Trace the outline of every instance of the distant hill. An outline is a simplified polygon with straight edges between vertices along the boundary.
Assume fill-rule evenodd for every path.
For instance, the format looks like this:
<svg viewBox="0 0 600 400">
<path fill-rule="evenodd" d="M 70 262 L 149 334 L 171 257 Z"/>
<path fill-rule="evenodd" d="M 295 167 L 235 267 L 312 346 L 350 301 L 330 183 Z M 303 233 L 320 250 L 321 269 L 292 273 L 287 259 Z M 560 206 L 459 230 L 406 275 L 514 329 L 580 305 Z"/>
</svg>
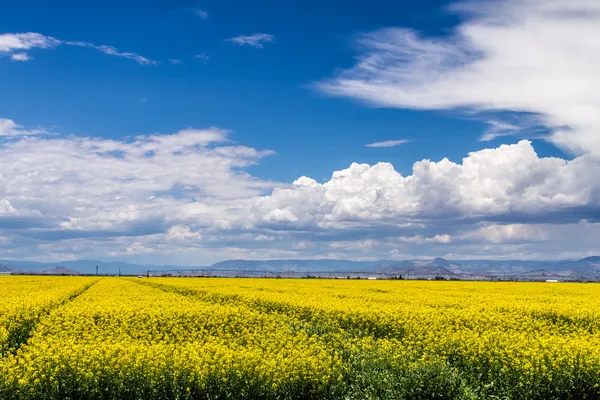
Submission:
<svg viewBox="0 0 600 400">
<path fill-rule="evenodd" d="M 70 269 L 63 267 L 57 267 L 49 270 L 45 270 L 41 271 L 41 274 L 48 275 L 80 275 L 80 273 L 72 269 Z"/>
<path fill-rule="evenodd" d="M 540 270 L 535 270 L 521 273 L 520 275 L 527 276 L 545 276 L 552 275 L 552 273 L 544 269 L 538 269 Z"/>
<path fill-rule="evenodd" d="M 594 263 L 600 264 L 600 256 L 591 256 L 580 260 L 581 262 L 585 262 Z"/>
<path fill-rule="evenodd" d="M 416 276 L 420 275 L 435 276 L 452 276 L 457 275 L 446 267 L 433 265 L 411 267 L 403 265 L 398 265 L 392 264 L 378 269 L 377 272 L 399 275 L 411 275 Z"/>
<path fill-rule="evenodd" d="M 321 272 L 326 271 L 367 271 L 371 270 L 378 265 L 381 261 L 366 261 L 332 260 L 328 259 L 308 260 L 298 260 L 290 259 L 288 260 L 267 260 L 263 261 L 257 260 L 230 260 L 216 263 L 207 268 L 218 269 L 235 269 L 255 271 L 260 270 L 275 272 L 281 272 L 288 271 L 299 272 L 308 270 Z"/>
<path fill-rule="evenodd" d="M 54 263 L 47 263 L 27 261 L 0 260 L 0 265 L 4 265 L 12 270 L 24 272 L 27 271 L 38 273 L 51 270 L 55 268 L 60 267 L 70 270 L 75 271 L 80 274 L 95 274 L 97 265 L 99 273 L 104 275 L 108 274 L 115 275 L 119 273 L 119 269 L 124 274 L 131 274 L 129 275 L 144 273 L 149 269 L 166 268 L 178 268 L 175 266 L 168 266 L 146 265 L 133 264 L 122 262 L 104 262 L 96 260 L 88 260 L 66 261 Z"/>
<path fill-rule="evenodd" d="M 53 268 L 41 270 L 36 270 L 20 269 L 10 270 L 11 274 L 22 275 L 61 275 L 68 276 L 81 275 L 78 271 L 71 269 L 58 266 Z"/>
<path fill-rule="evenodd" d="M 270 260 L 228 260 L 211 265 L 199 266 L 150 265 L 119 262 L 105 262 L 93 260 L 68 261 L 57 263 L 45 263 L 21 261 L 0 260 L 0 272 L 22 272 L 42 274 L 95 274 L 97 265 L 100 274 L 115 274 L 132 275 L 144 274 L 149 270 L 196 270 L 200 271 L 223 270 L 248 271 L 278 273 L 292 272 L 296 273 L 311 272 L 387 273 L 394 274 L 457 276 L 463 275 L 530 276 L 539 275 L 593 278 L 600 278 L 600 256 L 594 256 L 576 260 L 548 261 L 542 260 L 449 260 L 442 258 L 425 259 L 361 261 L 321 259 L 314 260 L 294 259 Z"/>
</svg>

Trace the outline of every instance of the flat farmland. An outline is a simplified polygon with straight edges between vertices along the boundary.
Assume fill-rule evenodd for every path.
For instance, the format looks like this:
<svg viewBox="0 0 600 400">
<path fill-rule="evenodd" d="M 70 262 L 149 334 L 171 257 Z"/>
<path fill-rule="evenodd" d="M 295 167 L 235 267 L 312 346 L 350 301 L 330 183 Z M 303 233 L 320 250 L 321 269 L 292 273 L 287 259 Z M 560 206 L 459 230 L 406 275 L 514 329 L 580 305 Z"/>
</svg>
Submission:
<svg viewBox="0 0 600 400">
<path fill-rule="evenodd" d="M 593 399 L 600 398 L 600 284 L 391 281 L 304 279 L 21 277 L 0 276 L 0 399 L 347 399 Z"/>
</svg>

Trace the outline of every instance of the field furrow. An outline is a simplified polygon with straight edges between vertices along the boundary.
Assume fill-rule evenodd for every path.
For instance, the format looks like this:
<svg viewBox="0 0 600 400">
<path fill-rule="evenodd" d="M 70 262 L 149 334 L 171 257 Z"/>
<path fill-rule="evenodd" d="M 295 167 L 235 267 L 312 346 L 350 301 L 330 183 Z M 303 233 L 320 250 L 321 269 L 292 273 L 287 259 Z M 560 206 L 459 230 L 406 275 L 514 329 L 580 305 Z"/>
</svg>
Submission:
<svg viewBox="0 0 600 400">
<path fill-rule="evenodd" d="M 597 331 L 600 285 L 551 285 L 445 282 L 377 282 L 336 280 L 124 278 L 104 278 L 82 293 L 65 290 L 81 278 L 60 278 L 55 289 L 78 297 L 60 296 L 29 333 L 27 340 L 0 359 L 0 398 L 5 399 L 295 399 L 595 399 L 600 397 L 600 339 Z"/>
<path fill-rule="evenodd" d="M 0 293 L 2 297 L 0 304 L 0 356 L 14 352 L 27 341 L 39 320 L 53 309 L 71 300 L 83 292 L 96 281 L 92 278 L 72 278 L 68 280 L 50 277 L 0 277 Z"/>
<path fill-rule="evenodd" d="M 167 293 L 123 280 L 105 279 L 77 299 L 52 313 L 40 323 L 28 344 L 2 365 L 2 398 L 34 398 L 43 394 L 49 398 L 171 398 L 223 395 L 237 388 L 248 393 L 247 398 L 263 397 L 269 393 L 321 393 L 339 369 L 338 360 L 330 357 L 326 350 L 316 345 L 305 335 L 292 331 L 280 321 L 242 306 L 202 304 L 172 293 Z"/>
<path fill-rule="evenodd" d="M 439 357 L 468 376 L 475 377 L 468 385 L 480 385 L 487 394 L 525 393 L 536 392 L 550 398 L 584 382 L 580 396 L 598 395 L 600 363 L 600 338 L 597 331 L 599 305 L 591 300 L 597 296 L 598 286 L 566 285 L 551 287 L 542 285 L 435 282 L 382 282 L 231 279 L 183 279 L 151 279 L 144 283 L 209 301 L 245 305 L 258 310 L 284 315 L 306 323 L 307 331 L 319 334 L 344 330 L 353 337 L 365 337 L 396 342 L 421 354 Z"/>
</svg>

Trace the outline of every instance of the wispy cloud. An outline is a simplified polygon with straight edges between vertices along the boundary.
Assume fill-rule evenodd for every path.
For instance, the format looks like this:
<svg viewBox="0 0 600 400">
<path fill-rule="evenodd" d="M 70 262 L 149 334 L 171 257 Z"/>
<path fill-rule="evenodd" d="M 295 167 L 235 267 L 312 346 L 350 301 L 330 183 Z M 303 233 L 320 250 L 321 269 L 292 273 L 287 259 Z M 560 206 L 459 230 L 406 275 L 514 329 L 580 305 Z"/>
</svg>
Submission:
<svg viewBox="0 0 600 400">
<path fill-rule="evenodd" d="M 230 38 L 225 40 L 228 42 L 234 43 L 242 46 L 246 45 L 251 46 L 257 48 L 263 48 L 265 44 L 274 42 L 275 37 L 273 35 L 264 33 L 258 33 L 251 35 L 244 35 Z"/>
<path fill-rule="evenodd" d="M 135 53 L 129 52 L 122 52 L 118 51 L 115 47 L 106 45 L 96 45 L 92 43 L 80 41 L 65 41 L 64 44 L 74 46 L 91 48 L 99 51 L 105 54 L 114 56 L 121 57 L 128 59 L 133 60 L 141 64 L 157 65 L 158 61 L 149 59 L 145 57 Z"/>
<path fill-rule="evenodd" d="M 211 58 L 207 55 L 203 53 L 199 54 L 193 55 L 195 56 L 193 57 L 202 61 L 206 64 L 210 59 Z"/>
<path fill-rule="evenodd" d="M 403 140 L 392 140 L 377 142 L 372 143 L 364 145 L 367 147 L 378 148 L 399 146 L 405 144 L 409 142 L 409 140 Z"/>
<path fill-rule="evenodd" d="M 546 130 L 548 129 L 543 126 L 543 121 L 537 115 L 528 115 L 523 117 L 517 116 L 509 119 L 513 121 L 512 123 L 507 120 L 492 119 L 485 121 L 488 126 L 487 128 L 479 140 L 482 141 L 490 141 L 499 137 L 510 136 L 516 136 L 527 137 L 531 139 L 544 138 Z"/>
<path fill-rule="evenodd" d="M 0 137 L 6 137 L 27 136 L 40 135 L 45 133 L 45 131 L 41 129 L 27 129 L 22 125 L 15 123 L 12 119 L 0 118 Z"/>
<path fill-rule="evenodd" d="M 200 18 L 204 20 L 206 20 L 209 16 L 208 12 L 202 9 L 198 8 L 194 8 L 193 10 L 195 15 Z"/>
<path fill-rule="evenodd" d="M 178 59 L 169 59 L 169 61 L 170 63 L 175 65 L 182 64 L 182 61 Z"/>
<path fill-rule="evenodd" d="M 389 28 L 361 35 L 358 40 L 360 52 L 357 63 L 332 79 L 320 83 L 318 87 L 329 94 L 357 98 L 378 106 L 417 109 L 457 109 L 475 112 L 520 112 L 536 114 L 548 133 L 546 138 L 562 148 L 580 154 L 592 152 L 600 155 L 600 98 L 593 88 L 600 87 L 600 48 L 592 38 L 600 37 L 600 3 L 596 0 L 489 0 L 464 3 L 453 8 L 467 14 L 452 34 L 442 37 L 427 37 L 411 29 Z M 511 133 L 522 135 L 521 130 L 504 126 L 509 129 L 493 129 L 483 140 Z"/>
<path fill-rule="evenodd" d="M 136 61 L 141 64 L 157 65 L 158 61 L 152 60 L 133 52 L 122 52 L 112 46 L 104 45 L 97 45 L 92 43 L 81 41 L 62 41 L 50 36 L 46 36 L 39 33 L 27 32 L 29 33 L 6 33 L 0 35 L 0 53 L 10 54 L 13 61 L 27 61 L 31 59 L 30 55 L 22 50 L 29 50 L 34 48 L 51 49 L 63 45 L 92 48 L 105 54 L 124 58 Z"/>
<path fill-rule="evenodd" d="M 512 135 L 522 129 L 519 126 L 502 121 L 492 120 L 487 121 L 488 128 L 479 140 L 482 141 L 490 141 L 495 139 L 499 137 Z"/>
<path fill-rule="evenodd" d="M 23 61 L 28 61 L 32 58 L 26 53 L 15 53 L 11 55 L 11 59 L 14 61 L 18 61 L 25 62 Z"/>
</svg>

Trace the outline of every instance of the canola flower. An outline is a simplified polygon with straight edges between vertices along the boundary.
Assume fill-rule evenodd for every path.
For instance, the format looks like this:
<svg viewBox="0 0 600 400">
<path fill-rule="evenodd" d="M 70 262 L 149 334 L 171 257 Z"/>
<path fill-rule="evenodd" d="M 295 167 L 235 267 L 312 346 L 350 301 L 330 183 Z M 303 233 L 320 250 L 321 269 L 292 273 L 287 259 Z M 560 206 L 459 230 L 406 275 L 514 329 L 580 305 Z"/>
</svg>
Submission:
<svg viewBox="0 0 600 400">
<path fill-rule="evenodd" d="M 339 361 L 304 331 L 295 331 L 285 321 L 240 305 L 216 305 L 146 287 L 121 279 L 104 279 L 69 304 L 53 312 L 40 323 L 28 343 L 13 356 L 6 358 L 0 368 L 0 374 L 4 377 L 5 397 L 34 398 L 41 393 L 59 398 L 70 397 L 103 398 L 102 390 L 111 392 L 109 398 L 159 398 L 163 392 L 194 396 L 225 390 L 239 380 L 245 389 L 251 392 L 293 390 L 300 393 L 308 388 L 317 393 L 340 373 Z"/>
<path fill-rule="evenodd" d="M 478 390 L 491 395 L 548 398 L 563 392 L 576 393 L 573 398 L 600 396 L 600 319 L 599 286 L 577 284 L 454 282 L 319 280 L 194 279 L 180 278 L 157 279 L 149 281 L 218 302 L 241 302 L 264 311 L 274 311 L 312 322 L 336 326 L 359 335 L 397 341 L 410 349 L 441 358 L 450 365 L 463 372 L 469 384 L 482 385 Z"/>
<path fill-rule="evenodd" d="M 43 308 L 23 345 L 5 354 L 0 361 L 0 399 L 214 399 L 218 398 L 271 399 L 429 399 L 475 399 L 500 398 L 525 399 L 600 398 L 600 323 L 598 318 L 600 285 L 566 284 L 327 280 L 159 278 L 146 279 L 104 278 L 90 287 L 82 278 L 36 278 L 29 281 L 6 277 L 6 284 L 55 288 L 55 300 L 43 300 L 43 289 L 31 296 L 31 309 Z M 71 293 L 67 300 L 57 292 Z"/>
<path fill-rule="evenodd" d="M 52 277 L 0 276 L 0 355 L 15 349 L 27 338 L 31 330 L 42 315 L 87 287 L 94 281 L 89 278 L 73 278 L 67 279 Z"/>
</svg>

